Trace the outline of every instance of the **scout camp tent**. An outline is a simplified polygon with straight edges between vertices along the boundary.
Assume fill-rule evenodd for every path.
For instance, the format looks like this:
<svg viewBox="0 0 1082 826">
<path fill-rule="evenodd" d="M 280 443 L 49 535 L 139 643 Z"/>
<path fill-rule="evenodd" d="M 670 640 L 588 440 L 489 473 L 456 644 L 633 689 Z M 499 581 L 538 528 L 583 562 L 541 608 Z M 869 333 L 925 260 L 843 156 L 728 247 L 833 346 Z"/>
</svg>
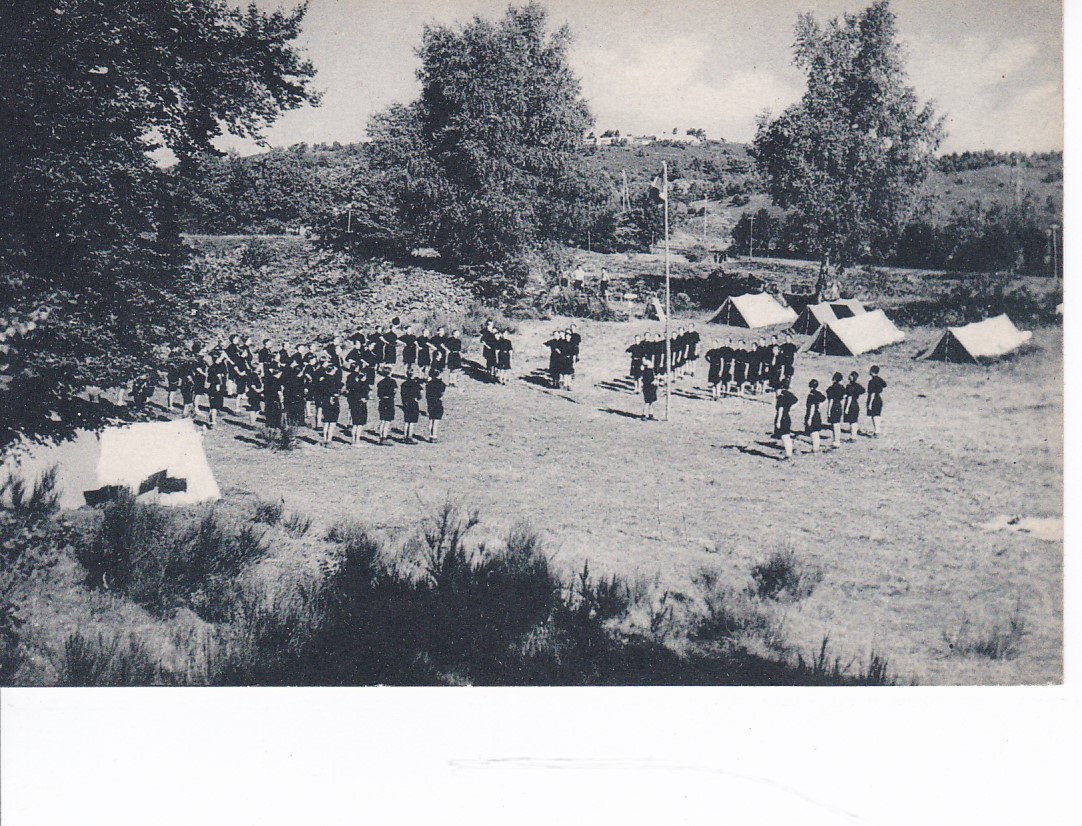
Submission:
<svg viewBox="0 0 1082 826">
<path fill-rule="evenodd" d="M 746 294 L 727 298 L 710 322 L 738 327 L 759 328 L 790 323 L 796 320 L 796 313 L 779 303 L 770 294 L 760 293 L 758 294 Z"/>
<path fill-rule="evenodd" d="M 828 355 L 858 355 L 904 341 L 905 335 L 886 316 L 882 310 L 875 310 L 828 322 L 822 325 L 815 336 L 804 345 L 803 350 Z"/>
<path fill-rule="evenodd" d="M 949 327 L 934 345 L 920 358 L 949 362 L 975 363 L 982 358 L 995 358 L 1005 355 L 1031 340 L 1032 332 L 1018 330 L 1006 314 L 960 327 Z"/>
<path fill-rule="evenodd" d="M 648 319 L 654 319 L 665 322 L 665 312 L 659 300 L 655 297 L 651 297 L 647 302 L 644 311 L 644 317 Z"/>
<path fill-rule="evenodd" d="M 200 434 L 190 419 L 167 422 L 140 423 L 123 427 L 110 427 L 99 433 L 80 431 L 75 438 L 55 445 L 35 445 L 0 467 L 0 480 L 13 476 L 23 479 L 29 487 L 51 467 L 57 467 L 56 489 L 60 495 L 61 508 L 73 508 L 107 501 L 126 489 L 137 495 L 145 495 L 165 505 L 184 505 L 220 498 L 220 493 L 204 452 Z"/>
<path fill-rule="evenodd" d="M 791 328 L 791 332 L 803 335 L 814 335 L 823 324 L 865 313 L 865 309 L 861 303 L 855 299 L 842 299 L 838 301 L 807 305 Z"/>
</svg>

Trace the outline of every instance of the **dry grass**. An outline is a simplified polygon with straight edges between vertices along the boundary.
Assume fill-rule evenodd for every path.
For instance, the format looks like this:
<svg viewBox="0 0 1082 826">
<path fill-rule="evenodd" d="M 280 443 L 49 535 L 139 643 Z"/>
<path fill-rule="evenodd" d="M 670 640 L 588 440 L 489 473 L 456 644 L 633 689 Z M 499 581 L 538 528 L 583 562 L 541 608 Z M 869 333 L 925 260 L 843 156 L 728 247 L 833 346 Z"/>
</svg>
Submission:
<svg viewBox="0 0 1082 826">
<path fill-rule="evenodd" d="M 557 565 L 567 577 L 588 562 L 595 575 L 656 580 L 662 592 L 687 593 L 698 570 L 710 563 L 728 582 L 746 582 L 750 569 L 772 550 L 790 543 L 801 559 L 822 569 L 824 578 L 811 595 L 788 608 L 785 632 L 799 650 L 814 651 L 827 635 L 841 651 L 887 651 L 894 669 L 923 683 L 1004 683 L 1057 681 L 1062 674 L 1062 547 L 1021 534 L 986 534 L 974 527 L 999 514 L 1058 515 L 1062 512 L 1062 335 L 1054 328 L 1036 330 L 1037 352 L 988 368 L 916 362 L 912 357 L 934 340 L 937 330 L 915 329 L 906 344 L 857 359 L 799 355 L 794 385 L 801 396 L 808 379 L 879 364 L 888 383 L 883 439 L 864 438 L 823 455 L 800 454 L 792 465 L 783 465 L 769 435 L 772 409 L 761 402 L 732 399 L 711 403 L 690 379 L 673 398 L 671 422 L 641 422 L 639 399 L 612 383 L 627 371 L 623 350 L 633 334 L 660 326 L 652 322 L 610 323 L 579 321 L 585 340 L 575 391 L 568 396 L 516 377 L 507 387 L 464 379 L 446 397 L 447 414 L 440 444 L 315 448 L 312 432 L 301 433 L 298 451 L 274 453 L 254 448 L 240 428 L 221 427 L 205 435 L 208 454 L 224 492 L 284 499 L 287 510 L 310 514 L 322 530 L 347 516 L 360 517 L 393 545 L 449 496 L 478 506 L 486 516 L 481 540 L 499 541 L 523 517 L 544 530 Z M 954 607 L 1012 600 L 1020 587 L 1029 610 L 1027 645 L 1016 659 L 942 658 L 941 630 L 955 626 Z M 563 321 L 522 322 L 515 343 L 515 376 L 524 376 L 547 364 L 543 340 Z M 716 334 L 752 338 L 749 332 L 717 327 Z M 698 325 L 708 340 L 716 331 Z"/>
</svg>

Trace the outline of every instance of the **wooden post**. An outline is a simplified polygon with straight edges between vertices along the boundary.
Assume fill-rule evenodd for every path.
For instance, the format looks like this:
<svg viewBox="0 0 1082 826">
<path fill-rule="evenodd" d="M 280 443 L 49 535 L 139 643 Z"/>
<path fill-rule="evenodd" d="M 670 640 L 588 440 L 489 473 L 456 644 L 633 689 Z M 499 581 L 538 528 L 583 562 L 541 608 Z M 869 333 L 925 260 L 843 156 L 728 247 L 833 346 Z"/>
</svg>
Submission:
<svg viewBox="0 0 1082 826">
<path fill-rule="evenodd" d="M 673 378 L 672 373 L 670 324 L 671 308 L 670 281 L 669 217 L 669 200 L 667 172 L 667 160 L 663 165 L 664 224 L 665 234 L 665 357 L 666 394 L 665 399 L 665 421 L 669 421 L 670 415 L 671 391 Z"/>
</svg>

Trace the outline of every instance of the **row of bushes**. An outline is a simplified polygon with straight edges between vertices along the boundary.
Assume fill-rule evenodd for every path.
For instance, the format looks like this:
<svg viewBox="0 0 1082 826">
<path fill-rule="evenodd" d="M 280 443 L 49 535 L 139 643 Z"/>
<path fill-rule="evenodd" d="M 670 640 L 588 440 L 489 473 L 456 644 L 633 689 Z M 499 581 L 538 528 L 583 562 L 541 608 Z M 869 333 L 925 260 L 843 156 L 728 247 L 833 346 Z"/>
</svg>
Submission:
<svg viewBox="0 0 1082 826">
<path fill-rule="evenodd" d="M 866 667 L 844 668 L 834 675 L 809 670 L 799 653 L 786 646 L 770 606 L 775 601 L 798 600 L 810 594 L 822 573 L 801 564 L 790 550 L 755 567 L 744 589 L 725 589 L 716 574 L 703 573 L 691 595 L 634 588 L 620 577 L 595 577 L 587 566 L 570 581 L 554 570 L 535 531 L 521 524 L 496 546 L 472 541 L 479 515 L 446 504 L 401 550 L 392 551 L 359 524 L 344 523 L 314 537 L 310 521 L 265 502 L 239 514 L 235 508 L 167 509 L 126 498 L 69 518 L 57 518 L 51 480 L 30 493 L 18 488 L 1 513 L 5 601 L 0 616 L 4 682 L 15 682 L 21 657 L 22 607 L 10 584 L 28 578 L 16 562 L 70 553 L 83 564 L 86 586 L 135 602 L 173 627 L 179 611 L 193 611 L 197 624 L 175 638 L 170 651 L 132 631 L 119 634 L 85 628 L 69 635 L 52 654 L 58 683 L 74 685 L 159 684 L 612 684 L 883 683 L 891 679 Z M 263 560 L 304 535 L 325 556 L 319 575 L 269 575 Z"/>
</svg>

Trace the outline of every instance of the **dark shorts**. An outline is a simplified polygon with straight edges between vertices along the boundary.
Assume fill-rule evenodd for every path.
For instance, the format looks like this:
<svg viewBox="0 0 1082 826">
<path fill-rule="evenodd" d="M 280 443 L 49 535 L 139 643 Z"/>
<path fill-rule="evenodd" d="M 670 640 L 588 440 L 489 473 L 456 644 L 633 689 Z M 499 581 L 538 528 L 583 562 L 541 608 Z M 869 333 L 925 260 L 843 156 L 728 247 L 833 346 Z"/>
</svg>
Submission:
<svg viewBox="0 0 1082 826">
<path fill-rule="evenodd" d="M 428 417 L 432 420 L 441 420 L 444 415 L 444 406 L 442 402 L 436 402 L 428 404 Z"/>
<path fill-rule="evenodd" d="M 210 408 L 214 410 L 224 410 L 224 395 L 217 393 L 207 395 Z"/>
<path fill-rule="evenodd" d="M 640 378 L 642 371 L 642 360 L 632 360 L 630 368 L 630 376 L 635 379 Z"/>
<path fill-rule="evenodd" d="M 418 404 L 413 403 L 403 405 L 403 410 L 404 422 L 407 424 L 414 424 L 418 422 L 420 409 Z"/>
<path fill-rule="evenodd" d="M 840 405 L 830 407 L 828 414 L 828 423 L 832 425 L 842 422 L 842 409 Z"/>
<path fill-rule="evenodd" d="M 186 405 L 192 404 L 194 402 L 195 394 L 193 388 L 181 388 L 182 401 Z"/>
<path fill-rule="evenodd" d="M 358 425 L 362 426 L 367 424 L 368 418 L 368 410 L 367 403 L 363 401 L 353 401 L 349 403 L 350 420 L 352 425 Z"/>
<path fill-rule="evenodd" d="M 380 420 L 389 422 L 395 420 L 395 404 L 393 399 L 379 399 L 378 411 Z"/>
<path fill-rule="evenodd" d="M 654 404 L 657 400 L 657 390 L 656 386 L 645 386 L 643 391 L 644 403 L 649 404 Z"/>
<path fill-rule="evenodd" d="M 462 361 L 461 354 L 457 352 L 452 352 L 448 358 L 448 369 L 453 370 L 461 370 Z"/>
<path fill-rule="evenodd" d="M 881 398 L 876 398 L 869 404 L 868 411 L 868 415 L 875 417 L 881 416 L 883 407 L 883 402 Z"/>
<path fill-rule="evenodd" d="M 848 424 L 854 424 L 859 422 L 860 414 L 860 405 L 855 403 L 850 406 L 844 417 L 844 422 Z"/>
<path fill-rule="evenodd" d="M 321 406 L 322 412 L 322 416 L 324 423 L 337 423 L 341 412 L 341 407 L 339 399 L 335 398 L 330 400 L 324 401 Z"/>
</svg>

